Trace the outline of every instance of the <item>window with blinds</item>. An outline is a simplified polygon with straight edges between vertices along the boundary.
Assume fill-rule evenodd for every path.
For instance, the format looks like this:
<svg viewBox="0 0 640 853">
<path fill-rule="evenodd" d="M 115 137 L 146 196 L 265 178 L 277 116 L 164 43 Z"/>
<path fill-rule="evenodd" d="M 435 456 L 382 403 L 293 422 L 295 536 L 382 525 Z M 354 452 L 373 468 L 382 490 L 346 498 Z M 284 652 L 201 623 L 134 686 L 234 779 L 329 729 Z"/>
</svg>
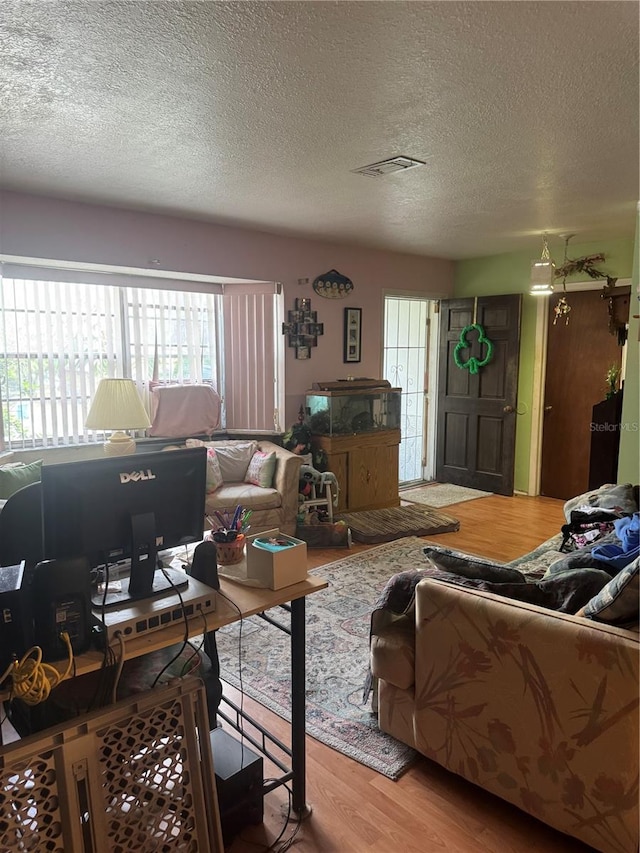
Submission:
<svg viewBox="0 0 640 853">
<path fill-rule="evenodd" d="M 7 450 L 102 441 L 103 436 L 86 430 L 84 423 L 98 383 L 104 377 L 129 377 L 135 379 L 144 402 L 148 404 L 149 383 L 154 380 L 164 382 L 209 382 L 215 387 L 223 400 L 222 427 L 251 430 L 280 430 L 283 359 L 278 329 L 282 313 L 281 297 L 275 285 L 215 285 L 203 292 L 190 289 L 174 290 L 163 287 L 123 286 L 77 281 L 0 277 L 0 390 L 3 445 Z"/>
</svg>

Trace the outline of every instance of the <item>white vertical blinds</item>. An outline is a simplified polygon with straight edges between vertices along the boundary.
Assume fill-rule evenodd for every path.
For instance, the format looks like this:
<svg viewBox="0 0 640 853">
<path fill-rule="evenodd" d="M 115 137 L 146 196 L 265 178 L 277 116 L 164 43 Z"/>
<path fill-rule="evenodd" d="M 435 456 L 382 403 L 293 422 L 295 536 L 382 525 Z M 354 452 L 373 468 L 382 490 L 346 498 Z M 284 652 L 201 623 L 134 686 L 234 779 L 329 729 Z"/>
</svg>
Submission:
<svg viewBox="0 0 640 853">
<path fill-rule="evenodd" d="M 121 360 L 121 327 L 117 288 L 44 281 L 19 281 L 2 277 L 0 291 L 0 354 L 2 358 L 0 377 L 3 406 L 3 428 L 5 445 L 15 447 L 36 447 L 46 443 L 52 446 L 80 441 L 86 437 L 84 422 L 92 397 L 100 377 L 115 375 Z"/>
<path fill-rule="evenodd" d="M 237 293 L 235 287 L 232 293 L 226 290 L 223 299 L 224 337 L 224 385 L 223 410 L 226 429 L 243 429 L 248 424 L 259 430 L 281 430 L 280 415 L 278 404 L 278 389 L 274 335 L 278 313 L 277 308 L 279 296 L 273 293 Z M 244 371 L 239 375 L 238 365 L 244 365 Z"/>
<path fill-rule="evenodd" d="M 279 430 L 282 360 L 278 356 L 281 346 L 278 324 L 282 314 L 282 297 L 276 284 L 201 285 L 207 292 L 186 289 L 170 290 L 163 281 L 159 287 L 115 285 L 111 276 L 102 284 L 0 277 L 0 395 L 4 446 L 12 449 L 80 443 L 103 438 L 85 430 L 84 421 L 100 378 L 126 376 L 135 379 L 144 400 L 148 399 L 149 381 L 178 382 L 210 382 L 224 400 L 223 427 L 249 430 Z"/>
</svg>

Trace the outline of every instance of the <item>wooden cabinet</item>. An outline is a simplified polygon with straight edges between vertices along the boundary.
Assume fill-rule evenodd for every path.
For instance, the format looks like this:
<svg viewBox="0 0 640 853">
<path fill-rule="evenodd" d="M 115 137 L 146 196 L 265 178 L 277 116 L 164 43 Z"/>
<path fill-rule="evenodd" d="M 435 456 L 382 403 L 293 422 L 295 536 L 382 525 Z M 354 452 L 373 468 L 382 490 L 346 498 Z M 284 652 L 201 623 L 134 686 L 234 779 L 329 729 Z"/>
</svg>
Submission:
<svg viewBox="0 0 640 853">
<path fill-rule="evenodd" d="M 595 489 L 606 483 L 617 483 L 619 449 L 623 393 L 619 391 L 611 397 L 598 403 L 592 408 L 590 456 L 588 490 Z"/>
<path fill-rule="evenodd" d="M 334 473 L 340 486 L 338 512 L 374 509 L 399 505 L 399 453 L 400 429 L 389 429 L 360 434 L 332 436 L 324 435 L 312 435 L 312 446 L 314 450 L 322 449 L 327 455 L 327 469 Z"/>
<path fill-rule="evenodd" d="M 336 476 L 339 485 L 338 512 L 374 509 L 399 505 L 399 463 L 401 388 L 391 388 L 389 380 L 362 379 L 315 382 L 313 389 L 306 393 L 306 412 L 312 435 L 313 451 L 322 450 L 326 455 L 326 468 Z"/>
</svg>

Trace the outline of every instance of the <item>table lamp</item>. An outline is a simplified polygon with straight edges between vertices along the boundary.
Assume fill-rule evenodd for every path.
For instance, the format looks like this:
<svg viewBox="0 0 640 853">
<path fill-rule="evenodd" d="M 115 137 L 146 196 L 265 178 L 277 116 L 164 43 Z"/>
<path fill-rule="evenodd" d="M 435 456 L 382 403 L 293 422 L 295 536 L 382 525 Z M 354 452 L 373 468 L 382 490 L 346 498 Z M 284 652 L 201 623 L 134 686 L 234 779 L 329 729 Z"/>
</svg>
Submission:
<svg viewBox="0 0 640 853">
<path fill-rule="evenodd" d="M 150 427 L 150 421 L 133 380 L 120 378 L 101 379 L 85 422 L 86 428 L 101 430 L 114 430 L 104 445 L 105 454 L 109 456 L 127 455 L 135 452 L 135 440 L 122 430 L 141 429 Z"/>
</svg>

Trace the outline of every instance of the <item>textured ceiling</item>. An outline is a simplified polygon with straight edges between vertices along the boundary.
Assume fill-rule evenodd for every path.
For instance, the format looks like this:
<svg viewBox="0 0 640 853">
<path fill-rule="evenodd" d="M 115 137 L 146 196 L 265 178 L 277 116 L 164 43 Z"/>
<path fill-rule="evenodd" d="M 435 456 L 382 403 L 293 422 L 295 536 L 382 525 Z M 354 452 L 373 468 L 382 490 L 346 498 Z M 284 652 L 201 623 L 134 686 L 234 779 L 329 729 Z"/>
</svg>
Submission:
<svg viewBox="0 0 640 853">
<path fill-rule="evenodd" d="M 180 215 L 272 231 L 453 258 L 476 256 L 540 246 L 535 234 L 575 232 L 581 241 L 633 233 L 638 195 L 638 57 L 639 7 L 637 2 L 94 2 L 4 2 L 0 5 L 0 178 L 5 188 Z M 377 179 L 351 173 L 356 168 L 400 153 L 426 161 L 425 166 Z"/>
</svg>

